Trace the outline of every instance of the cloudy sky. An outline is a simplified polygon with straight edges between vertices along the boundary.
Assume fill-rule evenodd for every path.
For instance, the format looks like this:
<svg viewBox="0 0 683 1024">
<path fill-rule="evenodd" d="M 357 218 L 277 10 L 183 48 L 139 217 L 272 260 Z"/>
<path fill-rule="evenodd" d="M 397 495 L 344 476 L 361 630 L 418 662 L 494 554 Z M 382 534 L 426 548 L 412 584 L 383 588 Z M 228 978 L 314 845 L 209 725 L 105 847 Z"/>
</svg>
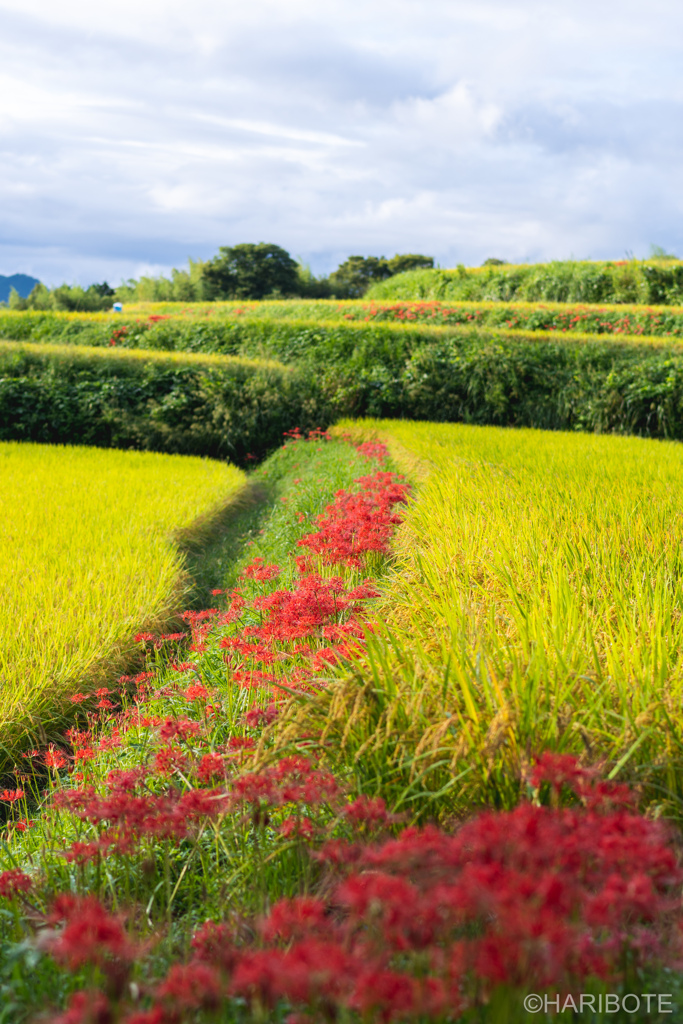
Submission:
<svg viewBox="0 0 683 1024">
<path fill-rule="evenodd" d="M 278 243 L 322 273 L 350 254 L 428 253 L 445 266 L 479 263 L 489 255 L 514 260 L 645 256 L 653 243 L 683 255 L 683 74 L 681 67 L 682 4 L 670 0 L 399 0 L 86 0 L 0 0 L 0 273 L 28 272 L 50 284 L 122 279 L 212 256 L 220 245 L 264 241 Z"/>
</svg>

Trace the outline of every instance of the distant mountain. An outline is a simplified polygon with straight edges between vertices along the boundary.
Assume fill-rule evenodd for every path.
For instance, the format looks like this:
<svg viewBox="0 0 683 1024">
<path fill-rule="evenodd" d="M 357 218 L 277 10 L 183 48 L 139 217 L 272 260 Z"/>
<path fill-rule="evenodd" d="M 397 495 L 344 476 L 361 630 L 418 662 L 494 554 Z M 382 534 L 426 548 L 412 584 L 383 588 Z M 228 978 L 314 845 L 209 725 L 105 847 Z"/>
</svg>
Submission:
<svg viewBox="0 0 683 1024">
<path fill-rule="evenodd" d="M 25 274 L 15 274 L 10 276 L 6 276 L 0 275 L 0 302 L 8 300 L 11 288 L 15 288 L 21 297 L 27 297 L 35 285 L 39 283 L 38 279 Z"/>
</svg>

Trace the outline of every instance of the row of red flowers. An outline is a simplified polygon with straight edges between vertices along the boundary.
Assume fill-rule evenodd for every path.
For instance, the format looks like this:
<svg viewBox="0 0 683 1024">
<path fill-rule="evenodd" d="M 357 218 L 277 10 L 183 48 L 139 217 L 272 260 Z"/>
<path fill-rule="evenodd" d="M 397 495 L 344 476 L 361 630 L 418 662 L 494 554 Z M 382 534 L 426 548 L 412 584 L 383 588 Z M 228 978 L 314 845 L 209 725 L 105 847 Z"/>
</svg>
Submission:
<svg viewBox="0 0 683 1024">
<path fill-rule="evenodd" d="M 678 310 L 667 310 L 648 308 L 622 310 L 597 306 L 562 304 L 564 308 L 542 304 L 497 302 L 480 305 L 475 302 L 452 304 L 435 301 L 413 301 L 388 304 L 371 303 L 351 312 L 343 313 L 346 320 L 378 321 L 495 327 L 525 330 L 536 330 L 623 335 L 670 336 L 674 337 L 683 335 L 683 314 Z"/>
<path fill-rule="evenodd" d="M 132 705 L 119 707 L 119 695 L 104 687 L 74 699 L 87 713 L 88 727 L 70 731 L 71 749 L 52 747 L 38 756 L 54 780 L 45 817 L 63 829 L 67 886 L 15 867 L 0 874 L 0 897 L 11 901 L 37 931 L 35 943 L 66 970 L 91 979 L 52 1020 L 61 1024 L 175 1024 L 204 1019 L 229 1008 L 235 1020 L 265 1019 L 287 1007 L 290 1021 L 336 1021 L 345 1013 L 371 1020 L 454 1020 L 470 1008 L 485 1006 L 499 985 L 521 988 L 566 987 L 593 977 L 616 985 L 635 972 L 680 961 L 682 874 L 667 825 L 639 816 L 633 794 L 566 757 L 543 754 L 527 781 L 534 800 L 509 813 L 484 813 L 452 830 L 404 827 L 379 796 L 349 798 L 348 786 L 334 772 L 334 751 L 325 764 L 298 753 L 269 763 L 250 759 L 290 693 L 304 694 L 322 684 L 325 667 L 361 650 L 371 623 L 364 606 L 379 591 L 365 573 L 368 560 L 386 554 L 408 488 L 397 476 L 380 469 L 358 479 L 358 490 L 338 492 L 312 531 L 301 538 L 292 585 L 275 588 L 283 570 L 258 558 L 244 568 L 240 585 L 225 595 L 225 608 L 186 614 L 189 634 L 139 635 L 151 659 L 189 643 L 189 650 L 162 679 L 151 668 L 123 684 L 136 690 Z M 282 898 L 270 882 L 258 910 L 246 914 L 233 900 L 195 931 L 189 957 L 178 957 L 162 979 L 151 979 L 146 968 L 164 927 L 144 928 L 160 886 L 168 916 L 193 859 L 208 856 L 201 839 L 209 831 L 219 852 L 208 874 L 218 871 L 231 836 L 238 838 L 236 859 L 252 858 L 256 873 L 267 862 L 296 865 L 297 895 Z M 148 888 L 117 907 L 100 887 L 103 866 Z M 226 690 L 245 697 L 235 710 L 210 683 L 202 665 L 222 665 Z M 384 446 L 365 444 L 360 453 L 383 464 Z M 2 795 L 14 809 L 26 799 L 22 788 Z M 171 878 L 170 850 L 180 850 L 185 860 Z M 73 784 L 64 786 L 62 770 L 69 766 Z M 160 713 L 167 698 L 175 713 Z M 306 444 L 297 434 L 289 444 Z"/>
</svg>

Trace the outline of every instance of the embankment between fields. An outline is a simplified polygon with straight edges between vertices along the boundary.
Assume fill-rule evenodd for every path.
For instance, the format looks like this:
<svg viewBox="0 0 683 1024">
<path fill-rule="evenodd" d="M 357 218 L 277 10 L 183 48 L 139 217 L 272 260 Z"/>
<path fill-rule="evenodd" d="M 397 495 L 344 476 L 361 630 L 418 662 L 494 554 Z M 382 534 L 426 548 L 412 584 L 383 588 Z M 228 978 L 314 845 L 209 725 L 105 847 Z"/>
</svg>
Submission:
<svg viewBox="0 0 683 1024">
<path fill-rule="evenodd" d="M 286 324 L 289 350 L 280 354 L 290 366 L 268 359 L 0 342 L 0 439 L 93 445 L 209 456 L 247 465 L 277 448 L 286 430 L 324 428 L 344 415 L 625 434 L 672 439 L 683 439 L 683 355 L 677 345 L 630 343 L 603 338 L 580 339 L 483 330 L 404 328 L 391 325 L 336 325 L 302 329 Z"/>
</svg>

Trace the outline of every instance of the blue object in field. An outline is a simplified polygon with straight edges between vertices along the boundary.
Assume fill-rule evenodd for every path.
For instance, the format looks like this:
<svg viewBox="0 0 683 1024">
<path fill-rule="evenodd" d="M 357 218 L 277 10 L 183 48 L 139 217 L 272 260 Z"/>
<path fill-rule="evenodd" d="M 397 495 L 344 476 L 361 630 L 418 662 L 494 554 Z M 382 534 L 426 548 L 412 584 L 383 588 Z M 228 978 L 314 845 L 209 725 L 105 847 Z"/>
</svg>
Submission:
<svg viewBox="0 0 683 1024">
<path fill-rule="evenodd" d="M 118 302 L 117 302 L 113 304 L 113 310 L 114 312 L 121 313 L 123 309 L 122 303 Z"/>
</svg>

